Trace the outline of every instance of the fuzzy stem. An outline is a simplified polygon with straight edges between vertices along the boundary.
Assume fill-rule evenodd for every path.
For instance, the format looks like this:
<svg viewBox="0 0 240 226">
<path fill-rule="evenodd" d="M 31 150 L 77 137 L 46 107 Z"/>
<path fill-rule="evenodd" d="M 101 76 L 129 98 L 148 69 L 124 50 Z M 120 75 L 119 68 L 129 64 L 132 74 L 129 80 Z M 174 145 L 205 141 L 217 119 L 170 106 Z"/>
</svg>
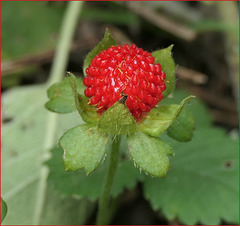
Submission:
<svg viewBox="0 0 240 226">
<path fill-rule="evenodd" d="M 110 195 L 112 186 L 114 179 L 115 174 L 118 166 L 119 153 L 120 147 L 120 136 L 119 136 L 112 140 L 110 154 L 110 160 L 107 173 L 104 182 L 101 195 L 99 202 L 99 206 L 97 218 L 97 225 L 106 225 L 111 217 L 109 213 L 111 211 L 109 210 L 110 204 Z"/>
</svg>

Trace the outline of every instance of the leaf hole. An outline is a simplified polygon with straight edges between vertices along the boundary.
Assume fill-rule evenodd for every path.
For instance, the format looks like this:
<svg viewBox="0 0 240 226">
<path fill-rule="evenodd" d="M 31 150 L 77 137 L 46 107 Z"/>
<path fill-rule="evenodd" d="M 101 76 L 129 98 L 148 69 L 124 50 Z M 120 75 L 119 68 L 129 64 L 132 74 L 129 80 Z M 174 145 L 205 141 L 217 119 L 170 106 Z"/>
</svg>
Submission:
<svg viewBox="0 0 240 226">
<path fill-rule="evenodd" d="M 231 169 L 233 167 L 234 163 L 234 161 L 232 160 L 228 160 L 224 162 L 224 168 L 229 169 Z"/>
</svg>

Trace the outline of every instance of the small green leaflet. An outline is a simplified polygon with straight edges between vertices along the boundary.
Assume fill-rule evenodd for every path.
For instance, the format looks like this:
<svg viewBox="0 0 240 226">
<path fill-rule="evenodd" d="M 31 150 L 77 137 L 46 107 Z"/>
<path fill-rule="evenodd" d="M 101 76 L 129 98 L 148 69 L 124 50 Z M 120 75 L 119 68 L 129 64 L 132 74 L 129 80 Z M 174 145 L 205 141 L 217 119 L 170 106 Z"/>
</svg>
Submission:
<svg viewBox="0 0 240 226">
<path fill-rule="evenodd" d="M 173 153 L 172 148 L 167 144 L 158 138 L 151 137 L 140 132 L 127 137 L 127 141 L 129 149 L 130 155 L 131 156 L 134 163 L 139 169 L 144 171 L 148 174 L 158 177 L 163 177 L 165 176 L 170 164 L 169 160 L 167 155 L 172 155 Z"/>
<path fill-rule="evenodd" d="M 47 91 L 48 97 L 50 99 L 45 105 L 46 108 L 51 111 L 59 113 L 70 113 L 76 110 L 74 99 L 74 96 L 71 87 L 69 83 L 69 77 L 65 77 L 61 82 L 53 84 Z M 84 87 L 82 81 L 83 80 L 79 78 L 75 80 L 79 91 L 83 93 Z"/>
<path fill-rule="evenodd" d="M 97 46 L 90 52 L 89 52 L 84 61 L 83 70 L 84 75 L 86 76 L 86 74 L 85 70 L 87 69 L 91 62 L 91 60 L 103 50 L 110 48 L 112 46 L 116 45 L 116 43 L 114 39 L 112 37 L 109 30 L 107 29 L 106 28 L 105 34 L 101 42 L 99 42 Z"/>
<path fill-rule="evenodd" d="M 72 90 L 72 95 L 74 96 L 75 106 L 83 120 L 88 123 L 91 123 L 96 124 L 99 118 L 99 116 L 97 112 L 96 113 L 96 108 L 88 104 L 88 98 L 84 95 L 80 95 L 78 92 L 78 81 L 76 77 L 71 73 L 67 73 L 69 74 L 69 80 Z"/>
<path fill-rule="evenodd" d="M 98 130 L 105 134 L 113 134 L 117 135 L 126 134 L 130 134 L 136 131 L 137 124 L 136 123 L 133 117 L 130 113 L 128 109 L 124 104 L 119 101 L 117 101 L 114 105 L 104 112 L 99 121 L 97 127 L 98 125 Z"/>
<path fill-rule="evenodd" d="M 151 110 L 149 114 L 143 122 L 138 125 L 138 127 L 140 131 L 149 135 L 157 137 L 159 136 L 171 126 L 181 112 L 186 103 L 192 98 L 195 96 L 190 96 L 181 101 L 180 105 L 174 105 L 160 106 Z"/>
<path fill-rule="evenodd" d="M 175 84 L 175 64 L 171 55 L 171 50 L 172 52 L 173 45 L 170 45 L 170 46 L 164 49 L 159 50 L 152 52 L 152 56 L 155 57 L 155 63 L 159 63 L 162 67 L 162 71 L 164 71 L 166 75 L 166 79 L 165 82 L 166 86 L 166 90 L 163 93 L 164 97 L 166 97 L 174 90 Z"/>
<path fill-rule="evenodd" d="M 108 141 L 108 137 L 100 135 L 96 129 L 96 128 L 88 124 L 84 124 L 75 127 L 69 130 L 61 137 L 59 141 L 59 145 L 64 149 L 63 160 L 64 166 L 67 171 L 74 171 L 82 169 L 85 169 L 87 175 L 91 174 L 103 160 L 106 153 L 106 149 Z"/>
</svg>

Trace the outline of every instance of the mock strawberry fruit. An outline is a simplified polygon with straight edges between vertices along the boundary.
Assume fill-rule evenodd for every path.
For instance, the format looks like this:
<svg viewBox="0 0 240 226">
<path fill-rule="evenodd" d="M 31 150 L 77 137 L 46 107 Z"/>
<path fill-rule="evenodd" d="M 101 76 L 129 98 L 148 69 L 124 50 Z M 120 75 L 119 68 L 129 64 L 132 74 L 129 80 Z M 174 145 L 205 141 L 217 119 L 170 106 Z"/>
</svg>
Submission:
<svg viewBox="0 0 240 226">
<path fill-rule="evenodd" d="M 97 111 L 101 114 L 109 108 L 124 95 L 127 95 L 126 105 L 133 116 L 137 120 L 141 119 L 144 115 L 157 105 L 158 102 L 162 100 L 163 96 L 162 92 L 167 88 L 164 82 L 166 77 L 165 73 L 161 70 L 161 66 L 158 62 L 154 64 L 155 59 L 151 53 L 145 51 L 141 48 L 139 48 L 134 44 L 130 45 L 126 44 L 122 46 L 114 46 L 102 51 L 92 59 L 91 63 L 86 70 L 87 75 L 84 79 L 83 82 L 86 87 L 85 91 L 85 95 L 90 98 L 89 100 L 89 104 L 97 107 Z"/>
</svg>

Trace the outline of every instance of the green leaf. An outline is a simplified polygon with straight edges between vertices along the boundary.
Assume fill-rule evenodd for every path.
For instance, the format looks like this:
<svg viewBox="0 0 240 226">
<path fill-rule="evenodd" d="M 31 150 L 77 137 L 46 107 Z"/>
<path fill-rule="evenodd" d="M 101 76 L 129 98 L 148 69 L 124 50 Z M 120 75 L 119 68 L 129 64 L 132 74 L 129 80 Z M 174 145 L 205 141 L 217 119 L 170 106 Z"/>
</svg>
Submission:
<svg viewBox="0 0 240 226">
<path fill-rule="evenodd" d="M 83 124 L 85 125 L 80 125 L 73 128 L 64 133 L 64 135 L 59 139 L 59 144 L 64 150 L 63 161 L 66 171 L 75 171 L 84 168 L 87 174 L 88 175 L 92 173 L 104 159 L 106 152 L 106 148 L 108 141 L 108 137 L 103 136 L 99 134 L 95 127 L 92 127 L 91 125 Z"/>
<path fill-rule="evenodd" d="M 127 138 L 128 145 L 130 154 L 134 163 L 139 169 L 144 171 L 148 174 L 158 177 L 164 177 L 166 174 L 169 168 L 170 163 L 168 158 L 167 155 L 171 155 L 173 154 L 172 149 L 170 146 L 161 140 L 157 138 L 151 137 L 140 132 L 133 135 L 132 135 Z"/>
<path fill-rule="evenodd" d="M 47 91 L 48 97 L 50 99 L 45 105 L 46 108 L 51 111 L 59 113 L 68 113 L 72 112 L 76 110 L 74 96 L 71 87 L 69 83 L 69 77 L 65 77 L 61 82 L 53 84 Z M 84 88 L 83 84 L 82 79 L 78 78 L 76 80 L 76 84 L 80 92 L 83 93 Z"/>
<path fill-rule="evenodd" d="M 2 21 L 1 26 L 1 62 L 20 59 L 21 57 L 25 57 L 40 54 L 53 49 L 56 45 L 56 41 L 58 37 L 58 33 L 61 23 L 64 11 L 64 7 L 60 7 L 53 4 L 47 4 L 43 2 L 26 2 L 22 1 L 16 2 L 6 2 L 1 3 L 1 17 Z"/>
<path fill-rule="evenodd" d="M 117 101 L 114 105 L 104 112 L 99 121 L 97 126 L 98 126 L 99 131 L 100 131 L 105 134 L 113 134 L 117 135 L 126 134 L 130 134 L 136 131 L 137 125 L 133 117 L 130 113 L 128 109 L 124 104 L 119 101 Z"/>
<path fill-rule="evenodd" d="M 181 142 L 189 141 L 192 139 L 193 135 L 193 131 L 195 128 L 194 118 L 193 117 L 191 113 L 185 109 L 183 109 L 179 116 L 177 118 L 169 128 L 168 127 L 167 133 L 170 137 L 178 141 L 183 141 Z"/>
<path fill-rule="evenodd" d="M 101 42 L 90 52 L 89 52 L 84 61 L 83 70 L 84 75 L 86 76 L 86 74 L 85 70 L 87 69 L 91 62 L 91 60 L 103 50 L 110 48 L 112 46 L 116 45 L 116 43 L 114 39 L 113 39 L 109 30 L 107 29 L 106 28 L 105 34 Z"/>
<path fill-rule="evenodd" d="M 86 197 L 93 201 L 95 201 L 100 197 L 104 179 L 107 171 L 107 167 L 109 163 L 108 157 L 105 162 L 94 171 L 91 175 L 87 176 L 82 171 L 78 172 L 66 172 L 62 164 L 62 155 L 63 151 L 62 148 L 54 148 L 52 151 L 52 158 L 45 163 L 50 168 L 50 173 L 48 178 L 48 182 L 54 185 L 54 188 L 61 192 L 62 195 L 69 196 L 76 195 L 80 197 Z M 120 163 L 116 173 L 112 189 L 112 194 L 115 198 L 125 190 L 123 189 L 131 189 L 135 187 L 140 176 L 138 168 L 137 170 L 130 161 L 124 161 Z"/>
<path fill-rule="evenodd" d="M 1 161 L 2 165 L 1 178 L 1 193 L 8 206 L 8 212 L 3 224 L 10 225 L 31 225 L 35 224 L 40 225 L 51 225 L 70 224 L 77 225 L 86 223 L 86 219 L 92 211 L 87 207 L 94 205 L 90 203 L 82 200 L 77 200 L 71 197 L 63 198 L 60 194 L 47 185 L 46 192 L 40 182 L 42 172 L 46 169 L 42 162 L 47 158 L 48 150 L 43 149 L 46 145 L 46 140 L 47 120 L 50 114 L 59 117 L 56 132 L 56 144 L 61 135 L 67 130 L 77 124 L 83 123 L 77 112 L 57 115 L 47 111 L 44 107 L 46 100 L 46 84 L 39 86 L 26 86 L 19 88 L 12 89 L 2 95 L 2 114 Z M 41 208 L 37 200 L 40 196 L 41 200 L 45 200 L 44 204 Z M 39 217 L 40 221 L 35 222 L 36 213 Z"/>
<path fill-rule="evenodd" d="M 205 105 L 197 98 L 193 98 L 190 103 L 184 106 L 184 110 L 185 109 L 191 113 L 193 115 L 196 126 L 196 128 L 204 127 L 208 127 L 212 124 L 210 115 Z M 182 90 L 174 90 L 174 91 L 171 96 L 173 97 L 169 98 L 171 97 L 164 98 L 161 102 L 162 105 L 166 105 L 178 103 L 179 102 L 187 96 L 191 94 L 187 92 Z"/>
<path fill-rule="evenodd" d="M 91 123 L 96 124 L 99 119 L 99 116 L 97 112 L 96 113 L 96 108 L 88 104 L 88 98 L 84 95 L 80 95 L 78 92 L 78 81 L 76 77 L 71 73 L 68 72 L 69 76 L 69 80 L 72 90 L 72 94 L 73 92 L 75 106 L 83 120 L 88 123 Z M 84 88 L 81 89 L 84 90 Z M 83 85 L 82 82 L 81 84 Z"/>
<path fill-rule="evenodd" d="M 162 70 L 165 72 L 166 76 L 165 85 L 166 83 L 166 89 L 163 93 L 163 96 L 166 97 L 172 92 L 175 86 L 175 64 L 171 55 L 171 50 L 172 52 L 173 45 L 170 45 L 170 46 L 164 49 L 159 50 L 152 52 L 153 57 L 155 57 L 155 63 L 159 63 L 162 67 Z"/>
<path fill-rule="evenodd" d="M 162 106 L 152 109 L 143 122 L 139 124 L 138 125 L 139 130 L 149 135 L 157 137 L 159 136 L 171 126 L 181 112 L 186 103 L 192 98 L 195 96 L 188 96 L 188 97 L 181 101 L 180 105 L 172 105 Z"/>
<path fill-rule="evenodd" d="M 5 202 L 2 198 L 1 196 L 1 223 L 3 221 L 6 216 L 7 212 L 7 206 Z"/>
<path fill-rule="evenodd" d="M 182 224 L 187 224 L 192 225 L 200 223 L 204 225 L 219 225 L 222 219 L 231 224 L 239 223 L 239 217 L 239 141 L 228 138 L 223 130 L 211 128 L 200 128 L 195 131 L 192 141 L 185 143 L 180 143 L 165 137 L 176 151 L 176 156 L 172 159 L 171 168 L 167 177 L 163 180 L 159 180 L 147 178 L 144 184 L 144 192 L 145 196 L 150 202 L 154 209 L 161 209 L 165 216 L 170 220 L 177 217 Z"/>
</svg>

